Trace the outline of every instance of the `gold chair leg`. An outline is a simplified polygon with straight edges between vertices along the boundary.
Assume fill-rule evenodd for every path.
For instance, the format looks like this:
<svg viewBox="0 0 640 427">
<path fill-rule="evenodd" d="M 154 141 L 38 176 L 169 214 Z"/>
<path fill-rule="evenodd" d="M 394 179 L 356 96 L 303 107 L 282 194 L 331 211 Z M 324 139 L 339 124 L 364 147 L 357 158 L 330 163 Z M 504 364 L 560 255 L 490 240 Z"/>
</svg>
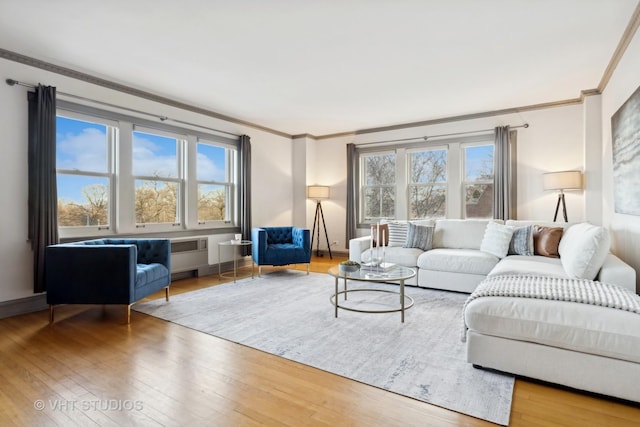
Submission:
<svg viewBox="0 0 640 427">
<path fill-rule="evenodd" d="M 169 287 L 168 285 L 165 289 L 165 298 L 168 303 L 169 300 Z"/>
<path fill-rule="evenodd" d="M 49 322 L 51 325 L 54 321 L 54 306 L 55 305 L 51 304 L 49 306 Z"/>
<path fill-rule="evenodd" d="M 307 263 L 307 275 L 309 275 L 310 271 L 310 263 Z"/>
<path fill-rule="evenodd" d="M 260 264 L 258 267 L 258 275 L 260 278 L 261 274 L 262 267 Z"/>
<path fill-rule="evenodd" d="M 126 307 L 126 310 L 127 324 L 130 324 L 130 322 L 131 308 L 132 304 L 128 304 Z"/>
</svg>

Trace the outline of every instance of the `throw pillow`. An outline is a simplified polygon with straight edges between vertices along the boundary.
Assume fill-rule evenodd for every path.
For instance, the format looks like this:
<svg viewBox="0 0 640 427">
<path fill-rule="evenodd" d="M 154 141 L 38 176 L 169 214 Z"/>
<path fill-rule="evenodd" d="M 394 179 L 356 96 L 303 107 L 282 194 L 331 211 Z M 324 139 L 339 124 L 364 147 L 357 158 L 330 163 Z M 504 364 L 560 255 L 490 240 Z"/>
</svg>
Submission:
<svg viewBox="0 0 640 427">
<path fill-rule="evenodd" d="M 381 240 L 384 234 L 384 246 L 388 246 L 389 244 L 389 231 L 388 224 L 380 224 L 379 226 L 380 238 Z M 373 241 L 373 247 L 377 247 L 378 246 L 377 237 L 378 226 L 376 225 L 372 225 L 371 228 L 371 234 Z"/>
<path fill-rule="evenodd" d="M 427 251 L 432 249 L 432 243 L 434 227 L 432 226 L 416 225 L 418 224 L 409 223 L 408 231 L 407 235 L 407 239 L 403 247 L 408 248 L 418 248 Z"/>
<path fill-rule="evenodd" d="M 480 250 L 493 255 L 499 258 L 503 258 L 507 255 L 514 230 L 513 227 L 504 225 L 494 222 L 489 222 L 486 227 L 482 242 L 481 243 Z"/>
<path fill-rule="evenodd" d="M 403 247 L 407 239 L 408 229 L 408 222 L 388 222 L 389 238 L 388 242 L 390 247 Z"/>
<path fill-rule="evenodd" d="M 548 257 L 557 258 L 559 257 L 558 247 L 563 233 L 563 227 L 544 227 L 535 225 L 533 234 L 534 250 L 534 254 Z"/>
<path fill-rule="evenodd" d="M 533 234 L 533 226 L 525 226 L 523 227 L 515 227 L 512 238 L 509 246 L 508 255 L 521 255 L 530 256 L 534 255 Z"/>
<path fill-rule="evenodd" d="M 558 252 L 561 258 L 562 266 L 570 277 L 593 280 L 597 275 L 606 258 L 610 248 L 610 237 L 606 228 L 586 223 L 574 224 L 566 230 L 559 245 Z"/>
</svg>

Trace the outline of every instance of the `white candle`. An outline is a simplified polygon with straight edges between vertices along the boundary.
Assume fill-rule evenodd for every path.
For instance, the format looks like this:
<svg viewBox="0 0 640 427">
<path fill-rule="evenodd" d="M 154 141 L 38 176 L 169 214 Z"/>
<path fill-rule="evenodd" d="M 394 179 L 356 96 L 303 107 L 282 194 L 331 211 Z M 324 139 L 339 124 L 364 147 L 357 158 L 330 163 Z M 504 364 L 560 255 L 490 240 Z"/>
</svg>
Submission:
<svg viewBox="0 0 640 427">
<path fill-rule="evenodd" d="M 371 226 L 371 231 L 370 248 L 370 255 L 371 257 L 373 255 L 372 250 L 373 252 L 373 248 L 374 232 L 374 228 L 375 227 Z"/>
<path fill-rule="evenodd" d="M 378 222 L 377 227 L 377 246 L 379 247 L 381 243 L 380 242 L 380 222 Z"/>
</svg>

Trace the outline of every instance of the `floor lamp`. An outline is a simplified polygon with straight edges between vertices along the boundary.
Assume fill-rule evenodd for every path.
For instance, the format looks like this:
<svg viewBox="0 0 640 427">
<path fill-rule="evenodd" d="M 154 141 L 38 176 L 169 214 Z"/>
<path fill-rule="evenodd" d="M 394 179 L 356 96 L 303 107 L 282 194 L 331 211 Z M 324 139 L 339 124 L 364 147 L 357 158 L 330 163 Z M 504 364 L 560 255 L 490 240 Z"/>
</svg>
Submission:
<svg viewBox="0 0 640 427">
<path fill-rule="evenodd" d="M 543 186 L 544 190 L 558 190 L 559 192 L 553 221 L 556 222 L 560 205 L 562 206 L 564 221 L 568 222 L 564 191 L 569 190 L 578 190 L 582 189 L 582 173 L 579 171 L 560 171 L 558 172 L 552 172 L 543 174 Z"/>
<path fill-rule="evenodd" d="M 325 199 L 329 199 L 329 186 L 308 186 L 308 199 L 316 199 L 316 208 L 313 229 L 311 236 L 311 249 L 313 248 L 313 244 L 316 233 L 316 225 L 317 227 L 316 256 L 322 256 L 319 249 L 320 233 L 320 221 L 324 230 L 324 232 L 330 257 L 332 260 L 331 246 L 330 246 L 323 213 L 322 209 L 321 200 Z"/>
</svg>

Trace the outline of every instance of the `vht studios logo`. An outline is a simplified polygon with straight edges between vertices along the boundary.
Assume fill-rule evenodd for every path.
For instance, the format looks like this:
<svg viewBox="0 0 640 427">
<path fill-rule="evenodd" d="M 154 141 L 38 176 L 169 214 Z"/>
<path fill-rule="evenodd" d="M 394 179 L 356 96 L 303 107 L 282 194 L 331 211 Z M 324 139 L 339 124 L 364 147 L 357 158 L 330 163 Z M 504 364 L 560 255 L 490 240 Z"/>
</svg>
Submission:
<svg viewBox="0 0 640 427">
<path fill-rule="evenodd" d="M 54 411 L 141 411 L 143 408 L 143 402 L 138 400 L 105 399 L 101 400 L 66 400 L 57 399 L 53 400 L 36 400 L 34 403 L 34 408 L 40 411 L 48 408 Z"/>
</svg>

